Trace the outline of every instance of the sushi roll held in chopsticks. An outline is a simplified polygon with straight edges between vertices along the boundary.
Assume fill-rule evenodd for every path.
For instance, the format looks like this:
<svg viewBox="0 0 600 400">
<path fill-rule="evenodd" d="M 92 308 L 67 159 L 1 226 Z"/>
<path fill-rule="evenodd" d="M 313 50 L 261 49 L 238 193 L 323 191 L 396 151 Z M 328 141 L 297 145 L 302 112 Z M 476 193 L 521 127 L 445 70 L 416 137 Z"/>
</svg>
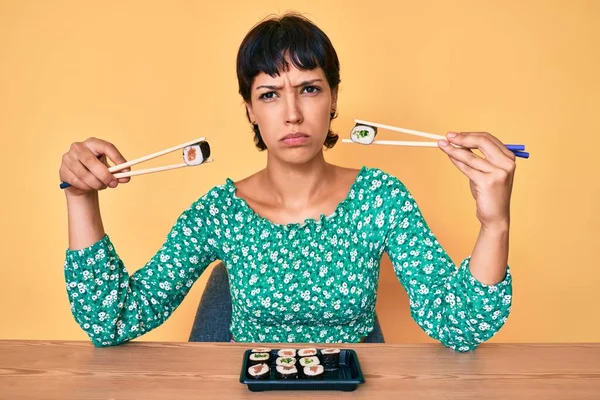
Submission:
<svg viewBox="0 0 600 400">
<path fill-rule="evenodd" d="M 350 135 L 352 141 L 361 144 L 366 144 L 366 145 L 370 144 L 374 141 L 377 134 L 377 127 L 361 124 L 356 124 L 352 130 Z"/>
<path fill-rule="evenodd" d="M 208 142 L 206 142 L 204 136 L 185 143 L 181 144 L 123 163 L 108 168 L 109 172 L 114 174 L 114 177 L 118 179 L 128 177 L 154 173 L 176 169 L 191 166 L 195 166 L 214 161 L 210 158 L 211 150 Z M 124 169 L 181 149 L 183 149 L 183 156 L 184 162 L 176 164 L 162 166 L 135 171 L 121 172 L 117 172 Z M 72 185 L 67 182 L 62 182 L 59 187 L 64 190 Z"/>
<path fill-rule="evenodd" d="M 202 164 L 204 161 L 210 157 L 211 152 L 209 143 L 206 141 L 202 141 L 189 146 L 186 146 L 183 150 L 183 158 L 185 163 L 190 166 L 194 166 Z"/>
<path fill-rule="evenodd" d="M 439 140 L 446 140 L 447 136 L 424 132 L 367 121 L 355 119 L 355 125 L 350 134 L 350 139 L 342 139 L 342 143 L 361 144 L 368 145 L 372 144 L 400 146 L 439 148 Z M 434 141 L 408 141 L 386 140 L 375 140 L 378 129 L 382 129 L 389 130 L 410 135 L 431 139 Z M 529 152 L 525 151 L 525 145 L 521 144 L 506 144 L 505 147 L 517 157 L 526 159 L 529 158 Z M 456 147 L 461 148 L 459 145 L 451 144 Z"/>
</svg>

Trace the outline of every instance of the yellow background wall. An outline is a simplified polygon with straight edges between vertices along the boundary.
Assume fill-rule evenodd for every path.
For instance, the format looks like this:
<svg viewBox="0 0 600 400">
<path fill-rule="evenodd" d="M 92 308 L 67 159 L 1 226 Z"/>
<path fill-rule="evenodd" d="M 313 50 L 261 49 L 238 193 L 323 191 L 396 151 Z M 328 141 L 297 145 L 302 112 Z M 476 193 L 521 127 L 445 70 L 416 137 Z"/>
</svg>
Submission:
<svg viewBox="0 0 600 400">
<path fill-rule="evenodd" d="M 234 59 L 240 42 L 250 28 L 268 14 L 294 9 L 307 14 L 330 36 L 341 60 L 340 117 L 333 122 L 334 129 L 345 137 L 357 118 L 438 133 L 454 130 L 488 130 L 506 143 L 525 143 L 532 154 L 531 160 L 519 160 L 512 204 L 511 264 L 515 280 L 513 313 L 493 342 L 580 342 L 600 340 L 600 298 L 598 149 L 600 145 L 600 2 L 596 1 L 254 1 L 250 2 L 154 1 L 96 2 L 0 0 L 0 119 L 2 179 L 0 246 L 0 339 L 87 339 L 70 314 L 62 270 L 67 238 L 65 196 L 58 188 L 58 167 L 71 142 L 95 136 L 111 141 L 130 159 L 205 135 L 210 139 L 216 162 L 206 166 L 141 177 L 117 189 L 100 193 L 105 226 L 131 273 L 144 264 L 160 246 L 179 213 L 199 196 L 228 177 L 238 180 L 263 167 L 266 155 L 255 150 L 237 87 Z M 467 180 L 438 149 L 363 147 L 339 144 L 325 155 L 330 162 L 358 168 L 363 164 L 384 169 L 400 177 L 414 194 L 434 232 L 457 263 L 471 252 L 479 229 Z M 425 342 L 430 341 L 410 318 L 406 296 L 386 259 L 382 266 L 378 308 L 388 342 Z M 141 340 L 186 341 L 208 273 L 204 274 L 171 319 Z M 178 154 L 142 166 L 158 165 L 178 160 Z M 388 131 L 383 138 L 412 139 Z"/>
</svg>

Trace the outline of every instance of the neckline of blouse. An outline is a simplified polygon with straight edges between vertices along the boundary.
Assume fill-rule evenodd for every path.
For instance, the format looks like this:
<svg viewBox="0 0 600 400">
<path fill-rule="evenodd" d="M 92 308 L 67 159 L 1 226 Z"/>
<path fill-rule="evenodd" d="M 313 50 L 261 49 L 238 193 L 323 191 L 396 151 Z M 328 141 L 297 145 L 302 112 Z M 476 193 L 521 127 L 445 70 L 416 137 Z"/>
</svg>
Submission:
<svg viewBox="0 0 600 400">
<path fill-rule="evenodd" d="M 260 215 L 252 209 L 245 199 L 237 196 L 237 189 L 232 179 L 226 177 L 226 185 L 231 193 L 233 199 L 239 203 L 242 207 L 252 218 L 270 226 L 286 230 L 302 229 L 310 225 L 322 225 L 325 221 L 329 221 L 339 214 L 342 209 L 350 202 L 350 195 L 355 189 L 358 184 L 362 179 L 362 176 L 367 169 L 367 166 L 362 166 L 344 199 L 340 202 L 338 204 L 332 213 L 328 216 L 322 213 L 318 219 L 310 218 L 305 219 L 304 222 L 298 222 L 286 224 L 280 224 L 272 221 Z"/>
</svg>

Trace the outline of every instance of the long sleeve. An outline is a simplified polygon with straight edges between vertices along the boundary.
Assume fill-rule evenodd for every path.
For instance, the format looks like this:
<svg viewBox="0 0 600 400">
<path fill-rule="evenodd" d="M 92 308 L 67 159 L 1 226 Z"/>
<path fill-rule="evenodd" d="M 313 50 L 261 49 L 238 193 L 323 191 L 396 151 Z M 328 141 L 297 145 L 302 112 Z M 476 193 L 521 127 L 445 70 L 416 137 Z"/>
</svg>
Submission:
<svg viewBox="0 0 600 400">
<path fill-rule="evenodd" d="M 107 235 L 89 247 L 79 250 L 67 249 L 64 269 L 67 291 L 70 301 L 72 312 L 77 322 L 96 346 L 107 346 L 119 344 L 137 337 L 162 324 L 180 304 L 194 283 L 210 263 L 216 260 L 217 254 L 210 231 L 211 223 L 204 196 L 195 202 L 179 216 L 162 246 L 147 264 L 130 276 Z"/>
<path fill-rule="evenodd" d="M 469 268 L 470 256 L 463 260 L 458 269 L 438 241 L 420 212 L 417 204 L 407 189 L 399 180 L 395 179 L 390 195 L 393 219 L 386 240 L 386 251 L 390 257 L 395 273 L 409 295 L 411 316 L 428 335 L 457 351 L 469 351 L 474 349 L 481 343 L 492 337 L 505 323 L 509 314 L 512 301 L 512 279 L 508 265 L 504 280 L 494 285 L 485 285 L 472 276 Z"/>
</svg>

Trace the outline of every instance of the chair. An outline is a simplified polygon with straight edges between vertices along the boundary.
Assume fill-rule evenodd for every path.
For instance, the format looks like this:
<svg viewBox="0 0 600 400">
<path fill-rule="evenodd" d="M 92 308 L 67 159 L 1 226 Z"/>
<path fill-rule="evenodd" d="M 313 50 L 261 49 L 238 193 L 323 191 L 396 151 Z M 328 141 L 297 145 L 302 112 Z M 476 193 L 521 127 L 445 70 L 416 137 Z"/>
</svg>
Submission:
<svg viewBox="0 0 600 400">
<path fill-rule="evenodd" d="M 199 304 L 189 339 L 190 342 L 229 342 L 231 338 L 229 330 L 229 325 L 231 321 L 232 308 L 227 269 L 221 261 L 214 268 L 209 278 Z M 365 343 L 384 343 L 384 337 L 376 314 L 375 313 L 374 329 L 364 340 Z"/>
</svg>

